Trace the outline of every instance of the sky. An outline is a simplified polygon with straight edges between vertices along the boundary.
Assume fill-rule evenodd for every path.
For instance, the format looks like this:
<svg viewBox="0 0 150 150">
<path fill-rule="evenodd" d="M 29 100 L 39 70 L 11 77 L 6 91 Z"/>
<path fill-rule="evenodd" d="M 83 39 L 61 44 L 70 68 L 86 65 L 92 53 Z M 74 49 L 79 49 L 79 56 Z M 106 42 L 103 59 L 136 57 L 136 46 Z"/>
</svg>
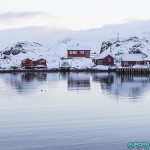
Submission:
<svg viewBox="0 0 150 150">
<path fill-rule="evenodd" d="M 150 0 L 0 0 L 0 30 L 2 29 L 19 28 L 31 26 L 41 26 L 46 25 L 51 27 L 55 26 L 58 28 L 74 30 L 84 30 L 94 28 L 99 28 L 107 24 L 116 24 L 132 22 L 138 20 L 150 20 L 150 10 L 149 8 L 150 4 Z"/>
</svg>

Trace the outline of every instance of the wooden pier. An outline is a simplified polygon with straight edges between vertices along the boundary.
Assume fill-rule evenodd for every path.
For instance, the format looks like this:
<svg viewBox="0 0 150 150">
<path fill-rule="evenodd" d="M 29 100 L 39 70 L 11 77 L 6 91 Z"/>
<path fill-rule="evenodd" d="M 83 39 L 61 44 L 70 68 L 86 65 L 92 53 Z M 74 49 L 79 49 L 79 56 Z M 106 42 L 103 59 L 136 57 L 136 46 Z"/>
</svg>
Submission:
<svg viewBox="0 0 150 150">
<path fill-rule="evenodd" d="M 126 67 L 128 68 L 117 68 L 116 71 L 117 73 L 122 74 L 150 74 L 150 68 L 130 68 Z"/>
</svg>

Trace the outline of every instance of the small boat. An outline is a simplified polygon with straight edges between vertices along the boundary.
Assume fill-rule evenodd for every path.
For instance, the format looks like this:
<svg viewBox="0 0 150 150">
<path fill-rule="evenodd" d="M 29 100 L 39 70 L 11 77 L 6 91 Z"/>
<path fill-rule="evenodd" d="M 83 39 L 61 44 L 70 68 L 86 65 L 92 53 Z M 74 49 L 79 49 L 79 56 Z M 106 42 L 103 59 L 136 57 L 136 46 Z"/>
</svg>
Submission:
<svg viewBox="0 0 150 150">
<path fill-rule="evenodd" d="M 63 62 L 60 67 L 60 71 L 67 72 L 69 72 L 71 67 L 69 63 L 67 62 Z"/>
</svg>

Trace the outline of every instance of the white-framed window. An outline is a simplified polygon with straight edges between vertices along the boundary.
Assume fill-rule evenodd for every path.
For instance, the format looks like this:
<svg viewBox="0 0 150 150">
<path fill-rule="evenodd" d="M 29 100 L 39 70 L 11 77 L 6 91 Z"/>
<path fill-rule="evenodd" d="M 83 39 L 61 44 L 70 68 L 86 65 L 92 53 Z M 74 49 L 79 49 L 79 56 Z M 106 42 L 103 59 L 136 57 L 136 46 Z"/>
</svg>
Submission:
<svg viewBox="0 0 150 150">
<path fill-rule="evenodd" d="M 70 51 L 70 54 L 77 54 L 77 51 Z"/>
<path fill-rule="evenodd" d="M 80 51 L 80 54 L 84 54 L 84 51 Z"/>
<path fill-rule="evenodd" d="M 137 65 L 140 65 L 140 62 L 136 62 Z"/>
<path fill-rule="evenodd" d="M 73 54 L 77 54 L 77 51 L 73 51 Z"/>
<path fill-rule="evenodd" d="M 124 62 L 124 65 L 128 65 L 128 62 Z"/>
<path fill-rule="evenodd" d="M 111 62 L 111 58 L 108 58 L 108 62 Z"/>
</svg>

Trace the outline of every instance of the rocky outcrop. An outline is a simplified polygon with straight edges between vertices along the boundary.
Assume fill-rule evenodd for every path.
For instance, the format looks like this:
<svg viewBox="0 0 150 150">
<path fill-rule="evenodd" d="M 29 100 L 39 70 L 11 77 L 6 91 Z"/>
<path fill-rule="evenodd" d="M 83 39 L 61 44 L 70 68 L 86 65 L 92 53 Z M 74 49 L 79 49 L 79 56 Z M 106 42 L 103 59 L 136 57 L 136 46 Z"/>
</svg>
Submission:
<svg viewBox="0 0 150 150">
<path fill-rule="evenodd" d="M 39 44 L 34 42 L 18 42 L 17 44 L 12 47 L 8 47 L 2 52 L 0 53 L 7 56 L 12 55 L 17 55 L 21 53 L 26 53 L 27 51 L 27 49 L 25 48 L 29 47 L 29 46 L 34 48 L 35 47 L 39 47 L 43 46 Z"/>
</svg>

